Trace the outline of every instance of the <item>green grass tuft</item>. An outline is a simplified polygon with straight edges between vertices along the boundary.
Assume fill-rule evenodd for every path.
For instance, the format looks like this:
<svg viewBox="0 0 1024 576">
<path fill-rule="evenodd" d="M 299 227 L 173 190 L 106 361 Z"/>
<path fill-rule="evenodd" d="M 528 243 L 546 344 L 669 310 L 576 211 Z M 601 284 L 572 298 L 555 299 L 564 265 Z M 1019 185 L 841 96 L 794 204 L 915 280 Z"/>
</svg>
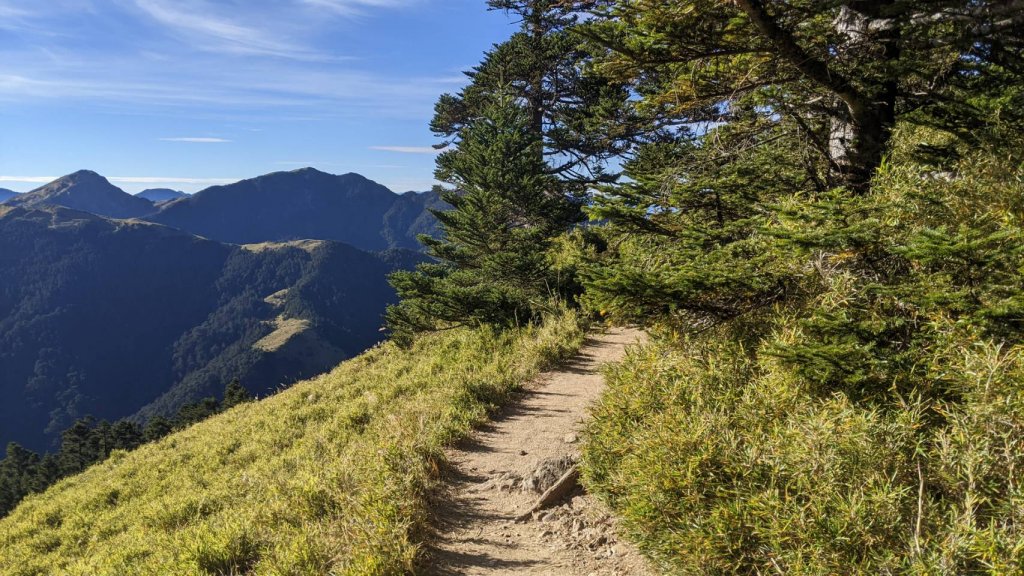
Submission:
<svg viewBox="0 0 1024 576">
<path fill-rule="evenodd" d="M 410 571 L 418 552 L 416 537 L 425 524 L 425 494 L 434 481 L 443 447 L 461 437 L 536 372 L 578 350 L 583 335 L 575 318 L 566 314 L 540 327 L 500 334 L 486 329 L 456 331 L 424 337 L 406 351 L 388 343 L 344 364 L 325 376 L 301 383 L 271 398 L 243 405 L 131 453 L 118 452 L 107 461 L 26 500 L 8 517 L 0 521 L 0 574 L 20 576 L 62 574 L 77 575 L 392 574 Z"/>
</svg>

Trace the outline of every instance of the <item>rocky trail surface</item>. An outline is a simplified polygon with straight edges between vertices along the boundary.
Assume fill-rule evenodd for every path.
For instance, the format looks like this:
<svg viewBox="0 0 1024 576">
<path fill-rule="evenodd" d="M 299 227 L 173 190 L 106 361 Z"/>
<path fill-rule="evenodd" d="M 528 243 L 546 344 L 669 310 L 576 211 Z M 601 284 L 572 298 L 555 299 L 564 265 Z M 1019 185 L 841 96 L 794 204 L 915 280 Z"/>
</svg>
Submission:
<svg viewBox="0 0 1024 576">
<path fill-rule="evenodd" d="M 525 392 L 472 437 L 449 452 L 448 486 L 435 503 L 435 532 L 427 558 L 427 573 L 442 575 L 642 575 L 653 574 L 634 548 L 616 535 L 615 521 L 599 501 L 572 483 L 557 483 L 572 473 L 579 456 L 579 434 L 589 406 L 598 399 L 605 385 L 600 366 L 622 359 L 626 347 L 643 339 L 643 332 L 631 329 L 615 329 L 589 338 L 575 359 L 561 369 L 541 374 Z M 572 490 L 539 510 L 532 511 L 543 494 L 550 492 L 566 485 Z"/>
</svg>

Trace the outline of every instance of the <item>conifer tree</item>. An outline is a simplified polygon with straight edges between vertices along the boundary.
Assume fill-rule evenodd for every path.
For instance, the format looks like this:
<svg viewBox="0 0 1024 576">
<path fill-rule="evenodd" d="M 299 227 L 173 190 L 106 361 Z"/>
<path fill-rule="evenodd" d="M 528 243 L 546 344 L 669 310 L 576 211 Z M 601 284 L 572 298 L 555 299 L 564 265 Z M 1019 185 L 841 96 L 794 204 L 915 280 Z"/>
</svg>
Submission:
<svg viewBox="0 0 1024 576">
<path fill-rule="evenodd" d="M 251 401 L 253 398 L 247 389 L 243 386 L 238 378 L 234 378 L 229 382 L 225 388 L 224 396 L 221 407 L 222 410 L 226 410 L 240 404 Z"/>
<path fill-rule="evenodd" d="M 458 325 L 485 323 L 507 325 L 532 321 L 542 313 L 556 289 L 545 252 L 549 239 L 577 222 L 579 206 L 571 199 L 552 191 L 554 178 L 545 172 L 543 159 L 535 152 L 543 145 L 537 135 L 528 129 L 531 116 L 510 94 L 496 94 L 484 110 L 485 115 L 462 128 L 459 148 L 444 152 L 438 159 L 437 177 L 453 186 L 442 194 L 453 210 L 436 213 L 444 233 L 441 239 L 422 238 L 430 255 L 438 261 L 421 265 L 415 272 L 396 272 L 391 279 L 402 301 L 387 311 L 388 323 L 400 335 Z"/>
<path fill-rule="evenodd" d="M 773 238 L 792 233 L 776 229 L 780 199 L 797 196 L 809 201 L 829 197 L 839 219 L 853 206 L 844 196 L 865 196 L 886 152 L 897 121 L 936 126 L 971 142 L 980 142 L 991 118 L 1017 119 L 1024 94 L 1009 81 L 1024 63 L 1015 27 L 1024 16 L 1001 2 L 706 2 L 656 2 L 608 1 L 584 2 L 595 18 L 579 32 L 607 50 L 597 68 L 633 85 L 651 131 L 661 130 L 656 141 L 643 144 L 625 166 L 631 180 L 619 186 L 608 186 L 596 197 L 592 216 L 612 223 L 621 234 L 613 244 L 618 256 L 591 269 L 588 293 L 595 307 L 634 317 L 671 317 L 681 325 L 706 326 L 794 295 L 793 272 L 802 265 L 791 252 L 770 247 Z M 899 259 L 846 232 L 828 239 L 826 250 L 853 250 L 852 266 L 878 275 Z"/>
<path fill-rule="evenodd" d="M 1017 2 L 956 0 L 799 2 L 765 0 L 653 2 L 626 0 L 595 0 L 578 3 L 592 11 L 595 19 L 584 33 L 610 52 L 601 70 L 632 84 L 645 98 L 644 107 L 651 115 L 665 123 L 728 123 L 753 112 L 768 120 L 787 121 L 797 129 L 818 159 L 812 169 L 827 187 L 841 186 L 864 193 L 884 154 L 895 123 L 900 117 L 938 125 L 971 139 L 992 110 L 980 109 L 967 92 L 992 84 L 1005 84 L 1023 65 L 1019 28 L 1024 24 L 1024 12 Z M 1019 118 L 1020 95 L 1015 102 L 1002 102 L 1001 112 Z"/>
<path fill-rule="evenodd" d="M 518 19 L 521 29 L 486 53 L 481 63 L 466 74 L 471 82 L 457 94 L 444 94 L 437 102 L 430 128 L 448 144 L 459 144 L 465 126 L 484 116 L 495 94 L 501 92 L 513 97 L 529 116 L 525 128 L 543 144 L 533 152 L 545 163 L 543 171 L 558 178 L 551 184 L 558 184 L 563 194 L 580 196 L 594 183 L 615 181 L 617 173 L 607 171 L 607 161 L 628 149 L 634 121 L 626 83 L 611 80 L 604 76 L 588 74 L 591 56 L 576 34 L 578 15 L 564 2 L 557 0 L 488 0 L 491 9 L 503 10 Z"/>
<path fill-rule="evenodd" d="M 168 419 L 162 416 L 155 416 L 148 421 L 145 426 L 143 432 L 143 437 L 146 442 L 153 442 L 171 433 L 174 429 L 174 424 Z"/>
<path fill-rule="evenodd" d="M 583 219 L 581 209 L 593 184 L 615 181 L 617 173 L 608 171 L 609 160 L 629 148 L 635 121 L 626 84 L 587 73 L 591 57 L 576 35 L 577 15 L 563 2 L 552 0 L 490 0 L 489 6 L 519 18 L 520 30 L 485 54 L 483 62 L 467 74 L 471 82 L 457 94 L 444 94 L 438 101 L 431 127 L 448 148 L 437 160 L 437 178 L 453 186 L 442 195 L 454 210 L 436 213 L 446 237 L 441 240 L 421 239 L 436 262 L 421 266 L 416 273 L 396 273 L 391 279 L 403 302 L 387 311 L 388 324 L 400 337 L 418 331 L 464 324 L 488 323 L 507 325 L 535 320 L 553 297 L 565 299 L 577 283 L 553 273 L 545 253 L 551 238 L 570 229 Z"/>
</svg>

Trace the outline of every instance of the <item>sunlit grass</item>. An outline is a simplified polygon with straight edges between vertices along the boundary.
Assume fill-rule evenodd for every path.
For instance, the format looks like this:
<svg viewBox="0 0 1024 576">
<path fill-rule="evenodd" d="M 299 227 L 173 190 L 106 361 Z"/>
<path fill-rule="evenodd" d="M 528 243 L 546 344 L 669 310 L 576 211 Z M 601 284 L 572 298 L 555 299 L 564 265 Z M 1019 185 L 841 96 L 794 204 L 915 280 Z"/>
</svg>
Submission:
<svg viewBox="0 0 1024 576">
<path fill-rule="evenodd" d="M 410 570 L 417 553 L 415 538 L 424 521 L 424 495 L 435 477 L 442 448 L 485 418 L 489 409 L 542 368 L 574 351 L 583 339 L 575 318 L 566 316 L 551 320 L 545 327 L 499 335 L 487 330 L 461 330 L 425 337 L 408 351 L 386 344 L 340 366 L 330 374 L 299 384 L 271 398 L 238 407 L 131 453 L 115 453 L 109 460 L 28 499 L 0 524 L 0 574 L 178 575 L 255 574 L 393 574 Z"/>
</svg>

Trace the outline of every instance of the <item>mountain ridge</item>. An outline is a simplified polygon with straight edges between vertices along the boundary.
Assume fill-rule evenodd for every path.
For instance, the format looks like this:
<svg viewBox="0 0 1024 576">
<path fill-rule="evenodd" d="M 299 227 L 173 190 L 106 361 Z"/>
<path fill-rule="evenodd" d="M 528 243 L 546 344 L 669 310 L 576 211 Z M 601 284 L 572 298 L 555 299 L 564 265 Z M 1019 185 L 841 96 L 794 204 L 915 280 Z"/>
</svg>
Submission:
<svg viewBox="0 0 1024 576">
<path fill-rule="evenodd" d="M 14 440 L 33 449 L 46 449 L 69 423 L 86 414 L 107 419 L 173 414 L 182 404 L 219 393 L 232 378 L 239 378 L 251 392 L 262 395 L 291 382 L 314 375 L 378 342 L 384 307 L 395 299 L 385 277 L 393 270 L 412 267 L 424 257 L 410 251 L 371 253 L 346 244 L 326 240 L 303 244 L 266 244 L 259 247 L 227 245 L 149 221 L 113 219 L 57 206 L 30 207 L 3 205 L 0 209 L 0 374 L 0 444 Z M 275 334 L 273 347 L 263 340 Z M 279 331 L 290 320 L 292 331 Z"/>
<path fill-rule="evenodd" d="M 204 237 L 234 244 L 243 244 L 313 238 L 345 242 L 365 250 L 377 251 L 392 248 L 421 249 L 416 237 L 420 234 L 438 235 L 438 223 L 429 210 L 447 208 L 436 192 L 398 194 L 364 176 L 354 173 L 335 175 L 312 168 L 303 169 L 270 173 L 231 184 L 210 187 L 188 197 L 175 200 L 163 205 L 146 219 L 194 233 Z"/>
<path fill-rule="evenodd" d="M 290 171 L 273 172 L 225 185 L 212 186 L 191 195 L 165 188 L 148 189 L 133 196 L 114 185 L 98 173 L 88 170 L 79 170 L 26 193 L 12 196 L 5 204 L 28 208 L 58 206 L 118 219 L 137 218 L 164 225 L 216 241 L 238 245 L 306 239 L 330 240 L 350 244 L 362 250 L 377 251 L 398 248 L 420 251 L 419 234 L 437 236 L 440 232 L 439 224 L 432 211 L 449 209 L 437 191 L 395 193 L 386 187 L 356 172 L 336 175 L 309 167 Z"/>
<path fill-rule="evenodd" d="M 48 205 L 55 205 L 113 218 L 137 218 L 153 212 L 153 203 L 147 200 L 130 195 L 112 184 L 104 177 L 91 170 L 79 170 L 28 192 L 9 199 L 6 204 L 30 208 Z"/>
</svg>

